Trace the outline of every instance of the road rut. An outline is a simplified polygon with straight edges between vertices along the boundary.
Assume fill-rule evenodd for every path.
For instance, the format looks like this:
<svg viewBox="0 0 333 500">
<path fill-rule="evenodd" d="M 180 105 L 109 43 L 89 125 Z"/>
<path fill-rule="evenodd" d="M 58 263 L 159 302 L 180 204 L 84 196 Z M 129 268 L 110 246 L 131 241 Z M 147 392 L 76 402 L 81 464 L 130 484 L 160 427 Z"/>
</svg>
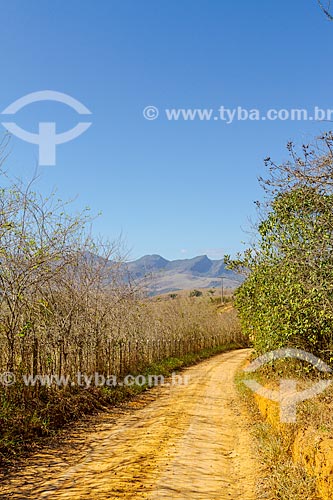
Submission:
<svg viewBox="0 0 333 500">
<path fill-rule="evenodd" d="M 76 500 L 133 499 L 158 500 L 162 499 L 189 500 L 255 500 L 255 488 L 257 467 L 249 431 L 249 422 L 240 407 L 233 381 L 234 374 L 248 356 L 249 350 L 238 350 L 216 356 L 181 372 L 188 377 L 188 385 L 163 386 L 153 389 L 134 403 L 125 411 L 117 410 L 101 414 L 92 425 L 71 434 L 59 449 L 47 449 L 32 456 L 27 464 L 21 467 L 17 473 L 6 478 L 2 485 L 1 499 L 57 499 Z"/>
</svg>

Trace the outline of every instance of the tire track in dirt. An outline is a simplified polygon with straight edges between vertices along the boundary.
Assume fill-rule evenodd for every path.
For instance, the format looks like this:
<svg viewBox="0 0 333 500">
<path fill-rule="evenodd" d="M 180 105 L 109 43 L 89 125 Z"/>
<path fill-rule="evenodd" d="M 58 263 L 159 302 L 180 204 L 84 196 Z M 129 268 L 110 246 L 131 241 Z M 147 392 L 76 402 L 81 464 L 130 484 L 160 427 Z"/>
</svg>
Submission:
<svg viewBox="0 0 333 500">
<path fill-rule="evenodd" d="M 48 450 L 31 457 L 29 464 L 21 468 L 18 474 L 6 479 L 2 486 L 2 499 L 78 499 L 122 499 L 155 500 L 165 499 L 186 500 L 255 500 L 256 464 L 248 430 L 249 423 L 241 412 L 233 382 L 234 373 L 248 355 L 248 350 L 240 350 L 219 355 L 185 370 L 181 375 L 188 375 L 189 385 L 166 386 L 155 388 L 138 402 L 139 408 L 119 415 L 110 413 L 102 416 L 94 429 L 89 428 L 75 438 L 64 444 L 64 450 Z"/>
</svg>

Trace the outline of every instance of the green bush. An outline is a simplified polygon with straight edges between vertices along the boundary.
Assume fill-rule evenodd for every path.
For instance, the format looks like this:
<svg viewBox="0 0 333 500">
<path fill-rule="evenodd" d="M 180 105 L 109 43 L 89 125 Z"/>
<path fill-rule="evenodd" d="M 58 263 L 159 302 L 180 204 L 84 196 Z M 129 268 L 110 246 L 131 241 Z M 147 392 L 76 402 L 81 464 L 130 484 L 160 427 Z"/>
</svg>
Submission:
<svg viewBox="0 0 333 500">
<path fill-rule="evenodd" d="M 333 178 L 332 174 L 333 158 L 330 152 L 333 145 L 333 134 L 327 134 L 321 138 L 318 150 L 310 150 L 308 146 L 303 146 L 303 156 L 298 156 L 292 143 L 288 147 L 294 161 L 277 166 L 268 159 L 271 175 L 270 179 L 262 182 L 266 191 L 270 195 L 264 215 L 257 227 L 257 243 L 234 261 L 226 257 L 227 267 L 247 273 L 247 279 L 236 292 L 236 303 L 244 331 L 249 334 L 257 351 L 260 353 L 283 347 L 291 346 L 309 351 L 330 362 L 333 357 L 333 255 L 332 251 L 333 231 Z"/>
</svg>

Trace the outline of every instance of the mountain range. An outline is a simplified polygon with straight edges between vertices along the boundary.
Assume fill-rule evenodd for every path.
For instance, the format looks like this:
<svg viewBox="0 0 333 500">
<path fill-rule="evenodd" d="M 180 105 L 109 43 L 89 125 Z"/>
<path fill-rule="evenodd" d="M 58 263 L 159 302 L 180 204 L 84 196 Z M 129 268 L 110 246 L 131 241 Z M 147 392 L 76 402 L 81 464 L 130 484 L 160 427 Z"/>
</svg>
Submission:
<svg viewBox="0 0 333 500">
<path fill-rule="evenodd" d="M 144 283 L 151 295 L 161 294 L 174 291 L 186 289 L 221 287 L 221 276 L 225 277 L 224 282 L 225 288 L 235 289 L 242 281 L 242 277 L 236 273 L 226 269 L 223 260 L 211 260 L 205 255 L 199 256 L 189 259 L 183 259 L 170 261 L 158 255 L 145 255 L 137 260 L 125 263 L 132 280 Z"/>
</svg>

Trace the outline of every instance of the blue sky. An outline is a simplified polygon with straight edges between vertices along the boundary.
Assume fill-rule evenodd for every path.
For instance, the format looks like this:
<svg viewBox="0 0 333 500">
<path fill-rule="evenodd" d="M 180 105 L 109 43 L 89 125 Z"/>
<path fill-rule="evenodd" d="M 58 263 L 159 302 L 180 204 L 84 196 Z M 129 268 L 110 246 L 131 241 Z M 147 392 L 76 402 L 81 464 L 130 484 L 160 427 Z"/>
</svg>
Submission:
<svg viewBox="0 0 333 500">
<path fill-rule="evenodd" d="M 228 125 L 221 121 L 168 121 L 163 113 L 166 108 L 257 108 L 263 111 L 272 108 L 333 108 L 333 70 L 330 59 L 333 37 L 333 23 L 328 21 L 314 0 L 247 1 L 195 0 L 98 0 L 56 0 L 12 0 L 2 4 L 0 104 L 1 111 L 22 95 L 41 90 L 54 90 L 68 94 L 79 100 L 92 112 L 90 129 L 77 139 L 57 147 L 57 165 L 38 167 L 39 177 L 36 188 L 46 194 L 56 188 L 61 199 L 75 198 L 73 211 L 89 205 L 94 213 L 103 212 L 95 223 L 95 232 L 111 239 L 122 233 L 133 259 L 147 253 L 158 253 L 170 259 L 206 254 L 215 258 L 244 249 L 242 242 L 248 240 L 249 219 L 254 217 L 254 200 L 262 198 L 256 177 L 264 173 L 263 158 L 269 155 L 279 162 L 287 158 L 285 147 L 286 141 L 307 142 L 330 124 L 300 121 L 236 121 Z M 14 116 L 17 124 L 30 131 L 37 131 L 39 121 L 55 121 L 60 132 L 77 125 L 78 117 L 75 111 L 60 103 L 44 102 L 29 105 Z M 10 174 L 29 179 L 35 170 L 38 153 L 38 147 L 13 137 L 6 167 Z M 161 112 L 155 121 L 144 120 L 142 112 L 147 105 L 155 105 Z"/>
</svg>

